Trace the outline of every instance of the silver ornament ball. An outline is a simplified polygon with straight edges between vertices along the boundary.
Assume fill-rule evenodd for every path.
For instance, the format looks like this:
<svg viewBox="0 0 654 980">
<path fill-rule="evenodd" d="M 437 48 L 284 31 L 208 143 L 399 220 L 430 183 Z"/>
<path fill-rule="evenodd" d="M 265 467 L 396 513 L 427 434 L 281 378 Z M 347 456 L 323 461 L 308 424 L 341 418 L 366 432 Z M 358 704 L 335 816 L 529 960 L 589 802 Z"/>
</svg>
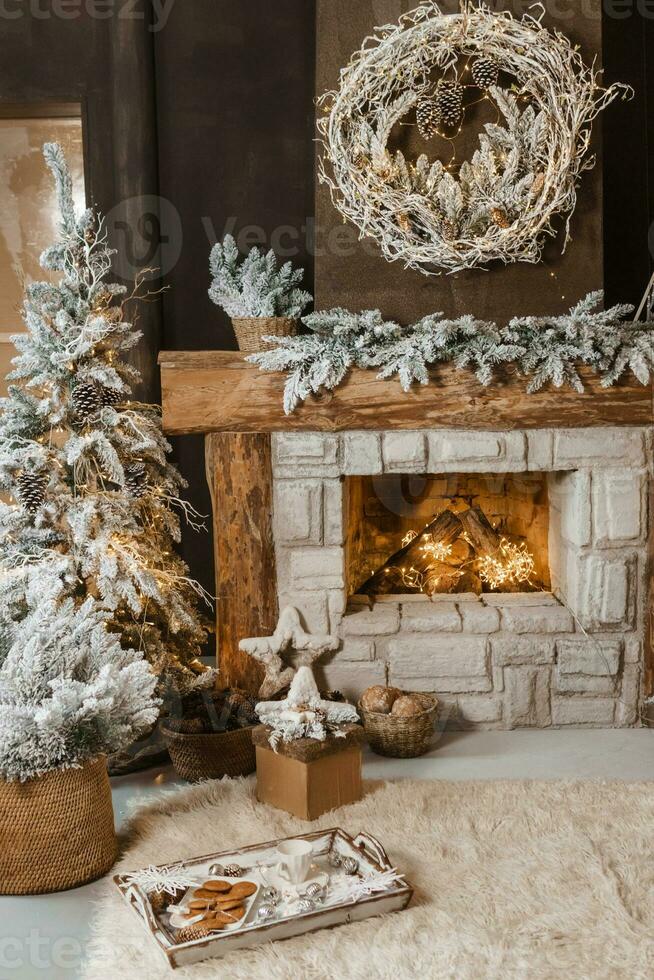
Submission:
<svg viewBox="0 0 654 980">
<path fill-rule="evenodd" d="M 274 886 L 269 886 L 262 890 L 261 896 L 264 903 L 272 905 L 277 905 L 280 901 L 280 893 Z"/>
<path fill-rule="evenodd" d="M 315 902 L 323 899 L 324 895 L 324 888 L 316 882 L 312 882 L 307 887 L 303 896 Z"/>
<path fill-rule="evenodd" d="M 342 862 L 342 870 L 348 875 L 353 875 L 357 873 L 359 867 L 359 863 L 356 859 L 349 857 L 345 857 Z"/>
<path fill-rule="evenodd" d="M 302 914 L 311 912 L 315 910 L 315 904 L 311 899 L 305 898 L 299 901 L 297 907 L 299 913 Z"/>
<path fill-rule="evenodd" d="M 342 859 L 340 855 L 335 851 L 330 851 L 328 855 L 328 861 L 329 865 L 333 868 L 340 868 L 342 863 Z"/>
<path fill-rule="evenodd" d="M 272 904 L 263 904 L 258 908 L 257 915 L 258 919 L 262 921 L 267 921 L 275 917 L 276 913 L 276 907 Z"/>
</svg>

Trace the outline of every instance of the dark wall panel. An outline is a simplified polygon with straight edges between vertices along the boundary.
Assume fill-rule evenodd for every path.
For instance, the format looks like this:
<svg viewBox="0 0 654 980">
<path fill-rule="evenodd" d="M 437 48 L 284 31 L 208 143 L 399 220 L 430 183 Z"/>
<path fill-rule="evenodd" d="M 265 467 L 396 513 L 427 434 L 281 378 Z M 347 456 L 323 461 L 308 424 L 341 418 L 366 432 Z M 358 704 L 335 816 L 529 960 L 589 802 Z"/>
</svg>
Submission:
<svg viewBox="0 0 654 980">
<path fill-rule="evenodd" d="M 604 17 L 603 39 L 605 76 L 606 84 L 619 80 L 631 84 L 635 93 L 633 101 L 610 106 L 604 119 L 604 247 L 606 303 L 613 304 L 619 302 L 638 304 L 652 271 L 654 196 L 652 145 L 654 61 L 654 11 L 650 9 L 647 17 L 633 11 L 628 16 Z M 647 4 L 637 8 L 647 11 Z"/>
<path fill-rule="evenodd" d="M 170 237 L 164 282 L 164 342 L 167 349 L 232 349 L 236 347 L 229 319 L 208 299 L 210 244 L 229 230 L 244 244 L 282 245 L 292 258 L 307 266 L 307 287 L 313 287 L 306 227 L 313 213 L 313 115 L 315 19 L 314 0 L 249 0 L 194 0 L 193 4 L 175 3 L 165 29 L 155 36 L 161 211 L 163 236 Z M 189 497 L 204 514 L 210 513 L 201 439 L 176 439 L 175 451 L 178 463 L 190 483 Z M 210 536 L 187 533 L 182 548 L 195 574 L 213 591 L 213 562 Z"/>
<path fill-rule="evenodd" d="M 145 211 L 156 210 L 157 180 L 152 33 L 149 29 L 151 9 L 147 0 L 130 5 L 131 16 L 93 17 L 81 3 L 74 18 L 61 17 L 46 5 L 35 5 L 39 12 L 36 16 L 28 4 L 7 6 L 13 12 L 20 11 L 20 17 L 0 17 L 0 103 L 78 102 L 82 104 L 87 199 L 108 217 L 109 242 L 117 250 L 116 277 L 130 286 L 144 258 L 147 264 L 157 264 L 157 240 L 147 254 L 134 246 Z M 145 381 L 138 396 L 157 400 L 159 385 L 156 363 L 161 327 L 159 305 L 156 298 L 139 309 L 139 325 L 145 339 L 132 355 Z"/>
</svg>

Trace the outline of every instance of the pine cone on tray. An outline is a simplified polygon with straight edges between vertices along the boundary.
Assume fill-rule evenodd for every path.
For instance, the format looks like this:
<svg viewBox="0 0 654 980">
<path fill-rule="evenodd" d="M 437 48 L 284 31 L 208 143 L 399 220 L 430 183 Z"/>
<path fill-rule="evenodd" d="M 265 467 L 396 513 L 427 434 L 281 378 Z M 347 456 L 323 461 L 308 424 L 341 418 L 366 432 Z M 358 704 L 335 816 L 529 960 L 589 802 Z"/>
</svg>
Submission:
<svg viewBox="0 0 654 980">
<path fill-rule="evenodd" d="M 34 514 L 43 504 L 45 500 L 45 493 L 48 483 L 48 478 L 46 474 L 40 473 L 24 472 L 18 477 L 16 487 L 16 497 L 22 505 L 30 514 Z"/>
</svg>

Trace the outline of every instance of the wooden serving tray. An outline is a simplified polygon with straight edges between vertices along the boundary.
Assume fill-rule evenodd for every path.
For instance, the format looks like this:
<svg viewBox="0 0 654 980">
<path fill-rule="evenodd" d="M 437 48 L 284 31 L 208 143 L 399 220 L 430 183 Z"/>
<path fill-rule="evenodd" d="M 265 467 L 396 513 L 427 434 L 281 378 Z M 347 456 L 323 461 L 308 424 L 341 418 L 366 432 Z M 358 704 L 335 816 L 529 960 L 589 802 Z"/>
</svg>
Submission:
<svg viewBox="0 0 654 980">
<path fill-rule="evenodd" d="M 142 921 L 150 936 L 173 969 L 272 941 L 287 939 L 321 929 L 363 920 L 369 917 L 406 909 L 414 891 L 403 876 L 385 890 L 360 899 L 339 904 L 330 904 L 328 895 L 323 906 L 312 911 L 262 923 L 251 914 L 241 929 L 178 945 L 175 941 L 174 932 L 166 923 L 167 914 L 155 915 L 144 889 L 130 883 L 130 875 L 115 875 L 113 880 L 124 899 Z M 338 827 L 330 830 L 297 835 L 285 840 L 300 839 L 312 842 L 316 860 L 325 859 L 328 851 L 336 851 L 343 857 L 357 858 L 360 873 L 392 871 L 392 865 L 382 845 L 368 833 L 360 833 L 354 839 Z M 272 865 L 281 839 L 240 849 L 208 855 L 180 863 L 185 872 L 197 877 L 200 882 L 209 876 L 209 866 L 215 863 L 239 865 L 256 877 L 258 865 Z"/>
</svg>

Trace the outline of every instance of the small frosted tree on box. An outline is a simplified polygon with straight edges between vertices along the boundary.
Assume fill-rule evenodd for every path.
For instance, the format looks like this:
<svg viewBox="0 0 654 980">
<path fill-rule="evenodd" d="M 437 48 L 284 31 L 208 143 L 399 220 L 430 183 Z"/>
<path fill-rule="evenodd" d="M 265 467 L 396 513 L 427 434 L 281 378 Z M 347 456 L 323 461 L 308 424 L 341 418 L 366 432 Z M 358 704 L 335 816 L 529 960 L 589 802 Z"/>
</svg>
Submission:
<svg viewBox="0 0 654 980">
<path fill-rule="evenodd" d="M 60 273 L 59 282 L 35 282 L 27 286 L 23 314 L 28 331 L 13 338 L 19 354 L 15 357 L 8 397 L 0 401 L 0 489 L 8 496 L 0 505 L 0 637 L 4 637 L 5 654 L 19 624 L 31 615 L 41 588 L 78 608 L 90 597 L 105 614 L 105 626 L 116 635 L 122 649 L 142 651 L 162 681 L 181 689 L 194 683 L 195 675 L 188 665 L 199 655 L 207 633 L 196 602 L 202 591 L 173 549 L 180 536 L 180 509 L 193 524 L 196 513 L 178 497 L 185 482 L 166 458 L 170 448 L 162 433 L 159 408 L 131 401 L 132 386 L 141 376 L 123 357 L 140 340 L 140 333 L 124 318 L 125 288 L 107 280 L 112 261 L 102 221 L 90 209 L 79 215 L 74 210 L 71 178 L 60 146 L 46 143 L 43 154 L 55 180 L 61 216 L 61 238 L 41 255 L 42 268 Z"/>
</svg>

